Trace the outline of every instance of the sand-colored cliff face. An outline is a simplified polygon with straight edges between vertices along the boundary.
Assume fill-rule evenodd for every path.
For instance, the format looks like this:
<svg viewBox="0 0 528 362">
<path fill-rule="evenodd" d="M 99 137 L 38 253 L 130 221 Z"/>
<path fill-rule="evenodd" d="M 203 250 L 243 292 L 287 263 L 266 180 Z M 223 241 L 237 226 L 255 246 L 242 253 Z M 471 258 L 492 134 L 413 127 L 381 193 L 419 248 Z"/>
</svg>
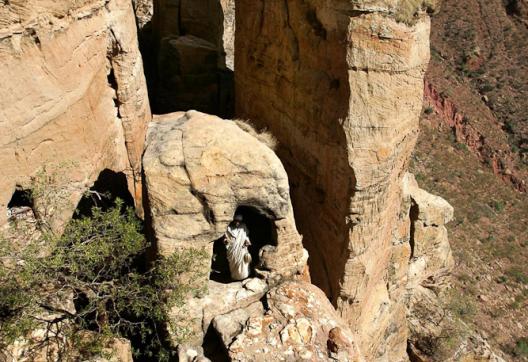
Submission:
<svg viewBox="0 0 528 362">
<path fill-rule="evenodd" d="M 130 1 L 125 0 L 31 1 L 14 0 L 0 4 L 0 78 L 2 82 L 0 89 L 0 161 L 3 171 L 0 180 L 0 209 L 5 210 L 16 186 L 29 187 L 30 179 L 43 164 L 57 165 L 64 161 L 73 161 L 75 166 L 62 175 L 69 188 L 71 197 L 63 216 L 69 217 L 80 195 L 104 168 L 125 172 L 129 179 L 129 188 L 138 202 L 141 198 L 140 177 L 140 161 L 147 124 L 151 117 L 140 55 L 138 51 L 135 20 Z M 0 224 L 4 223 L 6 214 L 3 210 L 0 214 Z"/>
<path fill-rule="evenodd" d="M 389 268 L 408 270 L 408 255 L 398 254 L 398 246 L 408 240 L 408 230 L 398 221 L 402 198 L 400 186 L 410 153 L 415 143 L 422 100 L 424 71 L 429 59 L 429 21 L 427 17 L 419 18 L 413 27 L 395 22 L 390 15 L 395 9 L 396 2 L 365 1 L 278 1 L 274 2 L 243 0 L 237 2 L 236 67 L 236 113 L 270 129 L 280 139 L 279 154 L 289 175 L 296 219 L 310 255 L 311 276 L 314 282 L 326 291 L 339 310 L 363 339 L 362 351 L 371 358 L 397 361 L 405 355 L 407 333 L 403 297 L 405 278 L 390 281 Z"/>
</svg>

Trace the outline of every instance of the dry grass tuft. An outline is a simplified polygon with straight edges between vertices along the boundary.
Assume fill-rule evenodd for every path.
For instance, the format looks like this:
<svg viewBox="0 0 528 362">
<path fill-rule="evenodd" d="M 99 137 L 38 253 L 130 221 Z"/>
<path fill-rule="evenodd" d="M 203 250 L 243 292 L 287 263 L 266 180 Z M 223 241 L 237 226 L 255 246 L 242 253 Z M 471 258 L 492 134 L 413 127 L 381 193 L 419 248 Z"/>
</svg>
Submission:
<svg viewBox="0 0 528 362">
<path fill-rule="evenodd" d="M 235 124 L 240 128 L 246 132 L 253 136 L 273 150 L 277 150 L 276 149 L 278 142 L 274 135 L 266 129 L 258 130 L 255 127 L 250 121 L 237 119 L 238 120 L 234 120 Z"/>
<path fill-rule="evenodd" d="M 421 11 L 425 11 L 429 13 L 434 13 L 437 8 L 438 0 L 401 0 L 396 11 L 395 17 L 397 21 L 402 22 L 406 24 L 411 26 L 415 24 L 417 19 L 416 15 Z"/>
</svg>

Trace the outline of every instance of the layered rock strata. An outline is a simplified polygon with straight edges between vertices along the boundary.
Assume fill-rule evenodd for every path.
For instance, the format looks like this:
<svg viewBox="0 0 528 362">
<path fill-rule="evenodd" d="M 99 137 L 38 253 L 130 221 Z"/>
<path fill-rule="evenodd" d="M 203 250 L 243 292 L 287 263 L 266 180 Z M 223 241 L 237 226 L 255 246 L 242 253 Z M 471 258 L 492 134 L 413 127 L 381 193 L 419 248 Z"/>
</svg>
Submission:
<svg viewBox="0 0 528 362">
<path fill-rule="evenodd" d="M 399 233 L 402 201 L 401 181 L 417 136 L 419 115 L 422 105 L 424 72 L 429 59 L 429 20 L 427 16 L 418 16 L 413 27 L 396 22 L 391 15 L 398 11 L 399 1 L 279 1 L 275 2 L 241 0 L 237 2 L 236 65 L 236 113 L 239 117 L 252 119 L 259 127 L 266 127 L 277 136 L 280 145 L 278 151 L 290 178 L 295 216 L 310 255 L 310 271 L 314 282 L 323 289 L 342 315 L 360 336 L 360 347 L 369 359 L 397 361 L 406 358 L 407 331 L 404 299 L 408 259 L 399 257 L 397 246 L 409 241 L 409 230 Z M 392 266 L 401 271 L 402 280 L 389 280 L 389 270 Z"/>
<path fill-rule="evenodd" d="M 0 207 L 5 210 L 16 188 L 31 188 L 31 179 L 45 165 L 51 165 L 59 170 L 60 182 L 68 191 L 60 196 L 68 200 L 56 214 L 63 221 L 68 219 L 82 194 L 104 169 L 127 173 L 131 193 L 141 206 L 140 161 L 147 124 L 151 118 L 141 57 L 138 48 L 133 10 L 129 1 L 121 0 L 100 1 L 96 0 L 68 1 L 15 1 L 0 3 L 0 76 L 2 83 L 0 90 L 0 162 L 4 168 L 0 181 Z M 6 212 L 0 212 L 0 225 L 6 221 Z M 66 162 L 74 165 L 66 170 L 59 169 Z"/>
</svg>

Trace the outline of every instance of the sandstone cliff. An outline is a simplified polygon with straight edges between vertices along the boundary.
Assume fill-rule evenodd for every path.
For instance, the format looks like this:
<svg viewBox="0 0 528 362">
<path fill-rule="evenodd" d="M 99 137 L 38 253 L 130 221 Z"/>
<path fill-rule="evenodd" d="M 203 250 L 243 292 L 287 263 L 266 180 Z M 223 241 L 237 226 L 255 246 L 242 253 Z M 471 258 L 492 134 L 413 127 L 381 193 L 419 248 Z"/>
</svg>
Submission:
<svg viewBox="0 0 528 362">
<path fill-rule="evenodd" d="M 31 180 L 42 166 L 71 162 L 75 166 L 65 171 L 61 169 L 61 182 L 70 188 L 67 203 L 57 217 L 64 220 L 69 218 L 82 194 L 105 168 L 124 173 L 128 176 L 130 193 L 136 197 L 137 207 L 141 207 L 140 162 L 147 122 L 151 119 L 141 57 L 138 49 L 135 23 L 131 3 L 123 0 L 101 1 L 15 1 L 0 3 L 0 76 L 2 83 L 0 90 L 0 162 L 5 169 L 0 179 L 0 207 L 5 210 L 16 188 L 29 188 Z M 7 213 L 1 212 L 0 224 L 5 223 Z"/>
<path fill-rule="evenodd" d="M 317 1 L 266 2 L 245 0 L 237 2 L 237 35 L 235 41 L 236 115 L 254 120 L 257 125 L 269 128 L 278 138 L 280 145 L 278 153 L 285 165 L 292 187 L 292 198 L 297 220 L 310 256 L 310 270 L 313 281 L 325 291 L 342 315 L 361 337 L 360 345 L 367 358 L 395 361 L 406 358 L 407 330 L 404 301 L 405 279 L 393 279 L 388 273 L 389 269 L 407 270 L 409 260 L 399 254 L 401 248 L 408 248 L 408 232 L 398 232 L 402 194 L 400 186 L 418 131 L 418 120 L 422 104 L 423 77 L 429 58 L 429 18 L 421 15 L 413 26 L 396 22 L 391 15 L 397 11 L 398 2 L 384 1 L 331 2 Z"/>
<path fill-rule="evenodd" d="M 75 168 L 64 175 L 71 201 L 60 215 L 69 217 L 81 195 L 103 169 L 126 173 L 138 209 L 145 205 L 147 228 L 153 238 L 156 256 L 167 256 L 186 248 L 205 248 L 210 259 L 201 264 L 204 274 L 192 281 L 210 289 L 205 295 L 189 296 L 185 308 L 174 308 L 171 322 L 189 321 L 196 337 L 191 343 L 200 345 L 212 324 L 232 358 L 244 359 L 243 340 L 254 342 L 254 353 L 264 347 L 263 337 L 280 343 L 265 353 L 269 359 L 292 348 L 294 358 L 341 358 L 352 360 L 406 361 L 408 341 L 417 346 L 424 331 L 415 316 L 420 303 L 431 301 L 436 308 L 437 294 L 427 282 L 442 277 L 453 267 L 445 226 L 453 212 L 447 203 L 422 191 L 405 172 L 416 140 L 423 93 L 423 77 L 429 58 L 429 19 L 421 7 L 412 8 L 407 23 L 396 20 L 403 2 L 394 0 L 351 1 L 282 1 L 246 0 L 232 1 L 155 0 L 148 46 L 141 47 L 149 64 L 151 102 L 161 111 L 195 108 L 216 113 L 228 113 L 232 97 L 228 79 L 235 65 L 236 115 L 272 132 L 280 141 L 276 154 L 234 123 L 194 111 L 159 116 L 150 126 L 143 158 L 143 148 L 150 112 L 131 1 L 83 1 L 72 4 L 34 1 L 30 4 L 14 1 L 0 6 L 2 61 L 1 77 L 10 81 L 1 91 L 2 160 L 8 173 L 0 182 L 0 206 L 5 207 L 16 187 L 30 188 L 31 179 L 42 165 L 74 160 Z M 215 264 L 215 246 L 235 212 L 241 207 L 267 237 L 260 241 L 255 278 L 229 284 L 205 276 Z M 150 18 L 149 2 L 135 1 L 137 28 L 148 31 Z M 302 247 L 308 249 L 311 280 L 326 293 L 337 314 L 315 287 L 303 284 L 307 256 Z M 222 317 L 243 318 L 236 330 L 222 324 Z M 274 327 L 263 332 L 263 322 Z M 314 304 L 294 299 L 314 299 Z M 180 345 L 182 355 L 190 352 Z M 147 193 L 142 203 L 142 186 Z"/>
</svg>

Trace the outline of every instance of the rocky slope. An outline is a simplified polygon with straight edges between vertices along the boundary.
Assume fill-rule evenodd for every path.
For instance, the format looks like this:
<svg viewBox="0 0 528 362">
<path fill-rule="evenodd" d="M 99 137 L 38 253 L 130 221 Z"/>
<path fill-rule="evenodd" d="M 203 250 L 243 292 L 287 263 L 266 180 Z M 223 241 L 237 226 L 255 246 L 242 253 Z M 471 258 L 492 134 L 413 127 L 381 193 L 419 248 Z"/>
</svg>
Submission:
<svg viewBox="0 0 528 362">
<path fill-rule="evenodd" d="M 432 62 L 427 75 L 426 100 L 437 113 L 442 115 L 441 121 L 453 129 L 458 142 L 467 144 L 470 150 L 476 154 L 482 162 L 489 164 L 497 175 L 520 191 L 526 192 L 528 179 L 527 146 L 528 129 L 526 120 L 527 70 L 528 64 L 524 55 L 525 51 L 528 46 L 527 12 L 528 6 L 525 1 L 519 0 L 504 1 L 496 0 L 491 2 L 476 0 L 464 2 L 444 0 L 438 14 L 433 17 L 432 46 L 433 53 Z M 461 18 L 454 14 L 466 14 Z"/>
<path fill-rule="evenodd" d="M 422 131 L 413 162 L 413 171 L 426 188 L 446 198 L 455 208 L 455 219 L 450 228 L 456 265 L 455 279 L 456 293 L 448 299 L 450 308 L 470 325 L 470 329 L 480 331 L 494 348 L 507 353 L 507 360 L 527 360 L 525 316 L 527 279 L 526 258 L 526 184 L 527 180 L 526 153 L 526 77 L 527 1 L 460 1 L 443 0 L 439 13 L 433 16 L 431 37 L 432 59 L 426 75 L 425 110 L 422 120 Z M 464 332 L 452 334 L 467 334 L 467 328 L 460 328 Z"/>
</svg>

